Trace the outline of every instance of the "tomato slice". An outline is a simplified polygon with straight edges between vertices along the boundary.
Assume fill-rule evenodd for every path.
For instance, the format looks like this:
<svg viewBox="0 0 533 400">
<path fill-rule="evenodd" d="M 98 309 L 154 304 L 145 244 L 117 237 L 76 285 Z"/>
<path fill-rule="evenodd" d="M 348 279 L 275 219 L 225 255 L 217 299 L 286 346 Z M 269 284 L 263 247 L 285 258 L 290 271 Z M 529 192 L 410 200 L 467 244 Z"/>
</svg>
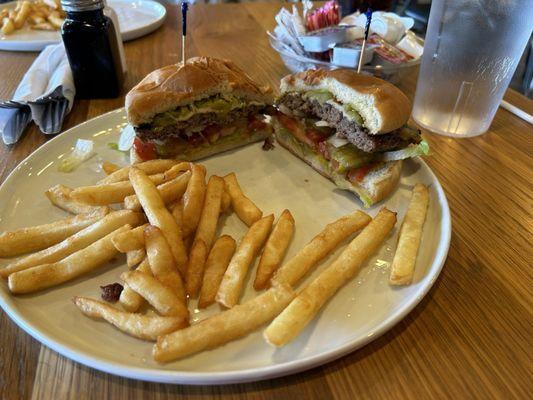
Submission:
<svg viewBox="0 0 533 400">
<path fill-rule="evenodd" d="M 152 160 L 157 158 L 156 146 L 152 143 L 146 143 L 137 137 L 134 140 L 133 147 L 138 156 L 144 161 Z"/>
<path fill-rule="evenodd" d="M 366 165 L 359 168 L 354 168 L 350 169 L 347 173 L 347 179 L 351 182 L 353 183 L 362 181 L 368 173 L 372 167 L 371 163 L 370 165 Z"/>
<path fill-rule="evenodd" d="M 306 133 L 309 138 L 313 143 L 317 144 L 323 142 L 327 140 L 328 136 L 318 130 L 312 128 L 308 128 Z"/>
<path fill-rule="evenodd" d="M 259 118 L 255 116 L 254 116 L 249 119 L 248 127 L 251 132 L 254 132 L 259 130 L 263 130 L 265 129 L 267 124 L 262 120 Z"/>
<path fill-rule="evenodd" d="M 295 136 L 299 140 L 304 143 L 305 143 L 314 148 L 316 144 L 309 138 L 308 138 L 305 131 L 298 122 L 298 121 L 292 118 L 280 113 L 277 117 L 281 124 Z"/>
</svg>

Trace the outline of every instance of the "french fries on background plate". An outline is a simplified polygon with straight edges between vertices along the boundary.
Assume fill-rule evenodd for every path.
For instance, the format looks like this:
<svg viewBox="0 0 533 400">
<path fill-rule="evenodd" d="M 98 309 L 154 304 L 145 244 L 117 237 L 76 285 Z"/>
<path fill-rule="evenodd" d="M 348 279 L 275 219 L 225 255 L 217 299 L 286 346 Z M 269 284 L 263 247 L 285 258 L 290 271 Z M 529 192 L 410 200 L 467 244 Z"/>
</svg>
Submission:
<svg viewBox="0 0 533 400">
<path fill-rule="evenodd" d="M 224 176 L 208 175 L 204 165 L 173 160 L 154 160 L 123 168 L 107 161 L 101 164 L 106 176 L 93 185 L 71 188 L 58 184 L 45 193 L 51 204 L 69 214 L 56 222 L 0 233 L 0 257 L 8 257 L 0 271 L 0 277 L 7 279 L 8 288 L 14 294 L 39 292 L 102 270 L 108 262 L 124 254 L 127 266 L 120 274 L 122 282 L 102 286 L 104 301 L 76 295 L 72 300 L 81 313 L 91 318 L 106 321 L 120 331 L 142 340 L 154 341 L 153 356 L 157 362 L 169 362 L 237 339 L 268 323 L 263 333 L 266 342 L 280 347 L 294 340 L 338 290 L 355 276 L 367 258 L 376 251 L 395 225 L 397 214 L 383 208 L 374 219 L 359 210 L 329 223 L 287 261 L 283 262 L 295 231 L 296 221 L 289 209 L 281 210 L 277 219 L 273 213 L 263 217 L 263 212 L 245 193 L 234 172 Z M 428 203 L 427 187 L 417 185 L 400 232 L 398 248 L 391 271 L 391 284 L 408 284 L 411 280 Z M 350 242 L 336 259 L 298 292 L 297 285 L 323 260 L 350 238 Z M 203 309 L 217 302 L 224 307 L 216 314 L 191 325 L 190 300 L 198 297 L 197 307 Z M 242 237 L 232 237 L 223 233 L 225 219 L 220 215 L 234 211 L 246 230 Z M 256 296 L 240 303 L 248 276 L 256 277 L 250 281 Z M 35 8 L 22 1 L 13 24 L 20 25 L 26 12 Z"/>
<path fill-rule="evenodd" d="M 9 9 L 5 8 L 0 10 L 0 20 L 1 24 L 0 31 L 3 35 L 8 35 L 12 34 L 26 26 L 33 30 L 56 31 L 60 30 L 65 18 L 65 13 L 61 7 L 60 0 L 37 0 L 33 1 L 27 0 L 18 0 L 15 9 Z"/>
</svg>

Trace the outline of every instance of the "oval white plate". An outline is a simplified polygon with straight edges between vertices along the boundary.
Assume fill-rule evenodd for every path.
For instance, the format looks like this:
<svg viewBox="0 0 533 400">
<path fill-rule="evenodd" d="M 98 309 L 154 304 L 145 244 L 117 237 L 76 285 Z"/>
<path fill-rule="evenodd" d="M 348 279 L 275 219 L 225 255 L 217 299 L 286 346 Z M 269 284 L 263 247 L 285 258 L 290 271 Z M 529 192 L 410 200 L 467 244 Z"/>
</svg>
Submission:
<svg viewBox="0 0 533 400">
<path fill-rule="evenodd" d="M 166 14 L 166 10 L 164 6 L 157 2 L 149 0 L 109 0 L 108 4 L 116 11 L 123 41 L 129 41 L 140 37 L 152 32 L 157 29 L 163 24 Z M 4 35 L 0 33 L 0 50 L 21 51 L 39 51 L 48 45 L 58 43 L 61 39 L 59 31 L 43 31 L 33 30 L 27 26 L 9 35 Z M 15 8 L 17 2 L 8 2 L 10 3 L 0 4 L 1 9 L 5 8 L 10 9 Z"/>
<path fill-rule="evenodd" d="M 416 160 L 406 163 L 400 187 L 383 205 L 398 212 L 399 222 L 403 218 L 412 185 L 419 181 L 430 186 L 430 204 L 415 275 L 415 283 L 405 288 L 392 288 L 386 283 L 397 237 L 397 227 L 378 253 L 371 258 L 353 281 L 339 291 L 318 316 L 293 343 L 277 350 L 267 345 L 261 337 L 261 330 L 224 346 L 160 366 L 151 359 L 151 344 L 127 336 L 107 324 L 84 317 L 69 300 L 76 295 L 99 297 L 99 286 L 118 281 L 120 273 L 127 268 L 123 258 L 99 271 L 54 289 L 31 295 L 14 297 L 9 294 L 5 281 L 0 282 L 0 305 L 20 327 L 47 346 L 74 360 L 97 369 L 122 376 L 153 381 L 192 384 L 214 384 L 253 381 L 298 372 L 327 362 L 355 350 L 381 335 L 399 321 L 420 302 L 438 276 L 447 255 L 451 230 L 449 210 L 445 196 L 437 179 L 424 162 Z M 51 206 L 43 194 L 46 189 L 57 183 L 73 186 L 92 184 L 103 176 L 97 165 L 103 159 L 120 164 L 127 164 L 126 154 L 108 148 L 108 142 L 117 142 L 120 130 L 126 123 L 124 111 L 118 110 L 89 121 L 65 132 L 42 146 L 16 168 L 0 188 L 0 231 L 53 221 L 64 216 L 63 212 Z M 278 145 L 273 151 L 263 151 L 260 143 L 212 157 L 204 161 L 209 173 L 221 175 L 235 171 L 245 191 L 265 213 L 278 213 L 288 207 L 296 219 L 296 233 L 288 254 L 289 258 L 328 223 L 362 206 L 352 195 L 335 190 L 334 185 Z M 57 172 L 57 161 L 73 146 L 77 138 L 93 139 L 98 154 L 71 173 Z M 221 231 L 239 239 L 245 231 L 245 225 L 234 215 L 223 219 Z M 217 305 L 199 313 L 192 303 L 190 307 L 194 322 L 218 312 Z M 340 249 L 323 263 L 305 280 L 304 284 L 337 255 Z M 244 300 L 255 295 L 249 278 Z M 368 211 L 375 215 L 381 204 Z"/>
</svg>

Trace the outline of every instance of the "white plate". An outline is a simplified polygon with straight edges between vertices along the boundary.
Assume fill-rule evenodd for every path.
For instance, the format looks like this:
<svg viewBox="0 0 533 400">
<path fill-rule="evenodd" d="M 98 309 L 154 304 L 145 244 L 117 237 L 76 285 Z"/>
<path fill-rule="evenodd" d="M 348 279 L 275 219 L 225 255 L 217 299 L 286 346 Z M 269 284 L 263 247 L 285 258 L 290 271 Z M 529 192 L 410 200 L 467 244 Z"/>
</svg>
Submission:
<svg viewBox="0 0 533 400">
<path fill-rule="evenodd" d="M 163 24 L 166 14 L 166 10 L 164 6 L 157 2 L 149 0 L 109 0 L 108 4 L 114 9 L 117 14 L 123 41 L 132 40 L 150 33 L 158 28 Z M 33 30 L 27 26 L 9 35 L 4 35 L 0 33 L 0 50 L 21 51 L 39 51 L 48 45 L 58 43 L 61 39 L 59 31 L 43 31 Z M 8 2 L 10 3 L 0 4 L 0 9 L 6 8 L 9 9 L 15 8 L 17 2 Z"/>
<path fill-rule="evenodd" d="M 76 295 L 99 297 L 99 285 L 118 282 L 120 273 L 126 269 L 124 259 L 95 273 L 56 288 L 32 295 L 11 297 L 4 281 L 0 282 L 0 305 L 19 326 L 42 343 L 69 358 L 97 369 L 126 377 L 154 381 L 193 384 L 214 384 L 253 381 L 293 373 L 319 365 L 353 351 L 378 337 L 399 321 L 420 302 L 438 276 L 448 252 L 451 229 L 448 205 L 439 182 L 424 162 L 416 160 L 406 163 L 400 187 L 384 204 L 397 212 L 401 222 L 413 183 L 422 182 L 430 186 L 430 205 L 415 274 L 415 283 L 405 288 L 392 288 L 386 283 L 397 236 L 397 227 L 378 253 L 369 260 L 356 278 L 338 292 L 318 316 L 293 343 L 277 351 L 263 341 L 260 330 L 222 347 L 160 366 L 151 359 L 151 344 L 125 335 L 107 324 L 84 317 L 69 300 Z M 66 214 L 50 206 L 42 192 L 57 183 L 75 186 L 94 183 L 104 174 L 98 170 L 98 161 L 103 159 L 122 164 L 127 162 L 125 155 L 109 148 L 106 143 L 117 142 L 120 129 L 126 124 L 124 110 L 117 110 L 77 126 L 43 145 L 16 168 L 0 188 L 0 231 L 53 221 Z M 352 195 L 335 190 L 334 185 L 278 145 L 273 151 L 263 151 L 259 143 L 204 160 L 209 173 L 224 174 L 235 171 L 245 192 L 267 213 L 274 212 L 278 215 L 286 207 L 293 212 L 296 222 L 296 234 L 289 251 L 289 258 L 327 223 L 362 206 Z M 58 159 L 72 147 L 77 138 L 93 139 L 98 154 L 72 173 L 58 173 L 57 168 Z M 223 231 L 239 239 L 245 231 L 244 225 L 234 214 L 223 221 Z M 199 312 L 191 305 L 194 322 L 218 311 L 217 305 Z M 255 295 L 249 281 L 244 300 Z M 339 250 L 317 269 L 322 268 L 338 254 Z M 375 215 L 380 205 L 368 211 Z"/>
</svg>

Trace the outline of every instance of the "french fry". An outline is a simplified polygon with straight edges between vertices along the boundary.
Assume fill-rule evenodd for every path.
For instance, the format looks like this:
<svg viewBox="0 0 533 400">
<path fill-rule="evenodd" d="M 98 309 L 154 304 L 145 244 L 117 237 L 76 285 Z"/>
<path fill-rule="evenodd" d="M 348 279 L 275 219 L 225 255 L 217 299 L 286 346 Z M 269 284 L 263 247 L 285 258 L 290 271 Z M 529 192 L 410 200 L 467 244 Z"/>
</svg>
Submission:
<svg viewBox="0 0 533 400">
<path fill-rule="evenodd" d="M 16 28 L 15 29 L 15 25 L 13 19 L 8 17 L 4 17 L 2 22 L 2 26 L 0 30 L 4 35 L 8 35 L 14 32 Z"/>
<path fill-rule="evenodd" d="M 127 262 L 127 266 L 131 268 L 141 263 L 146 257 L 146 252 L 144 248 L 133 250 L 132 250 L 126 253 Z"/>
<path fill-rule="evenodd" d="M 166 207 L 154 184 L 143 171 L 136 168 L 131 168 L 129 175 L 137 196 L 150 223 L 150 224 L 160 228 L 170 247 L 177 266 L 184 277 L 186 273 L 187 261 L 186 249 L 183 242 L 180 229 L 175 220 Z"/>
<path fill-rule="evenodd" d="M 54 28 L 59 29 L 60 29 L 64 21 L 64 19 L 59 17 L 59 13 L 56 14 L 58 15 L 49 15 L 47 19 L 52 25 Z"/>
<path fill-rule="evenodd" d="M 45 194 L 50 201 L 53 205 L 70 213 L 75 214 L 89 213 L 102 207 L 97 207 L 84 204 L 78 202 L 73 200 L 71 196 L 72 189 L 67 187 L 63 185 L 58 184 L 47 190 Z"/>
<path fill-rule="evenodd" d="M 29 24 L 35 25 L 40 24 L 45 22 L 45 19 L 39 15 L 35 14 L 31 14 L 30 16 L 29 14 L 28 21 L 31 23 Z"/>
<path fill-rule="evenodd" d="M 127 283 L 129 287 L 140 295 L 157 310 L 158 313 L 164 316 L 178 316 L 188 320 L 188 310 L 175 292 L 151 275 L 138 271 L 129 271 L 121 274 L 121 278 Z"/>
<path fill-rule="evenodd" d="M 145 239 L 147 256 L 152 273 L 159 281 L 173 290 L 178 296 L 185 306 L 186 301 L 184 285 L 180 274 L 177 268 L 169 246 L 165 238 L 159 228 L 150 225 L 144 229 L 144 235 Z"/>
<path fill-rule="evenodd" d="M 255 256 L 262 247 L 270 232 L 274 218 L 272 214 L 255 222 L 244 236 L 231 260 L 220 284 L 216 297 L 216 301 L 220 304 L 228 308 L 235 306 L 238 302 L 242 292 L 243 283 L 249 268 Z"/>
<path fill-rule="evenodd" d="M 14 20 L 14 24 L 16 29 L 20 29 L 24 24 L 30 13 L 31 9 L 30 3 L 28 1 L 24 1 L 21 3 L 20 9 L 17 14 Z"/>
<path fill-rule="evenodd" d="M 159 362 L 169 362 L 208 349 L 213 348 L 247 335 L 258 327 L 271 320 L 283 310 L 295 296 L 294 292 L 289 285 L 278 284 L 263 293 L 248 301 L 184 329 L 159 337 L 153 348 L 153 358 Z"/>
<path fill-rule="evenodd" d="M 400 230 L 397 248 L 391 266 L 391 270 L 389 282 L 392 285 L 407 285 L 412 282 L 418 250 L 420 245 L 421 238 L 429 201 L 429 195 L 427 187 L 422 184 L 416 184 L 413 190 L 411 200 Z"/>
<path fill-rule="evenodd" d="M 83 314 L 89 317 L 94 318 L 102 319 L 111 324 L 123 332 L 137 338 L 152 341 L 156 341 L 158 336 L 170 333 L 182 328 L 188 327 L 188 321 L 180 317 L 151 316 L 126 312 L 120 310 L 108 304 L 92 299 L 84 297 L 74 297 L 73 301 Z"/>
<path fill-rule="evenodd" d="M 159 193 L 165 204 L 168 204 L 181 198 L 186 190 L 188 182 L 191 176 L 191 171 L 187 171 L 179 176 L 167 182 L 165 182 L 157 186 Z M 139 212 L 142 208 L 140 203 L 135 194 L 128 196 L 124 199 L 124 208 Z"/>
<path fill-rule="evenodd" d="M 205 308 L 214 303 L 217 292 L 225 272 L 236 248 L 236 242 L 231 236 L 223 235 L 215 242 L 207 258 L 205 265 L 205 270 L 198 303 L 198 308 Z"/>
<path fill-rule="evenodd" d="M 55 263 L 40 265 L 10 274 L 8 277 L 8 287 L 12 293 L 17 294 L 30 293 L 58 285 L 94 270 L 113 259 L 118 253 L 111 241 L 112 236 L 118 233 L 131 228 L 128 224 L 110 233 L 104 237 L 84 248 Z"/>
<path fill-rule="evenodd" d="M 212 245 L 216 232 L 217 225 L 220 212 L 221 197 L 224 189 L 224 182 L 222 178 L 215 176 L 211 176 L 208 182 L 203 208 L 201 212 L 200 220 L 197 227 L 194 241 L 192 245 L 191 254 L 187 270 L 187 277 L 186 281 L 187 293 L 193 298 L 197 297 L 202 282 L 205 262 L 209 251 Z"/>
<path fill-rule="evenodd" d="M 177 165 L 182 164 L 183 170 L 181 171 L 185 171 L 189 169 L 189 162 L 181 162 L 176 160 L 164 159 L 157 159 L 135 164 L 135 168 L 139 169 L 143 171 L 148 175 L 152 175 L 162 173 Z M 99 181 L 98 184 L 106 184 L 118 182 L 123 181 L 127 181 L 129 178 L 129 172 L 132 166 L 126 166 L 114 172 L 108 176 Z"/>
<path fill-rule="evenodd" d="M 70 194 L 73 199 L 84 204 L 95 205 L 106 205 L 123 202 L 126 197 L 135 193 L 131 182 L 127 181 L 113 183 L 89 186 L 75 188 Z M 169 180 L 176 178 L 180 172 L 178 169 L 171 169 L 166 172 L 149 176 L 148 179 L 156 185 L 158 185 Z"/>
<path fill-rule="evenodd" d="M 286 209 L 281 214 L 266 243 L 259 262 L 253 286 L 257 290 L 261 290 L 267 287 L 271 277 L 279 266 L 284 256 L 294 232 L 294 219 L 290 211 Z"/>
<path fill-rule="evenodd" d="M 117 235 L 113 237 L 113 243 L 119 252 L 124 253 L 135 250 L 143 249 L 145 246 L 144 233 L 144 229 L 150 224 L 144 224 L 133 229 Z"/>
<path fill-rule="evenodd" d="M 11 257 L 43 249 L 51 246 L 60 242 L 99 220 L 109 213 L 109 208 L 103 208 L 94 211 L 88 214 L 82 214 L 75 216 L 66 218 L 52 223 L 30 227 L 22 228 L 14 231 L 0 233 L 0 257 Z"/>
<path fill-rule="evenodd" d="M 121 168 L 117 165 L 108 161 L 103 161 L 102 164 L 102 169 L 106 175 L 109 175 L 116 171 L 120 169 Z"/>
<path fill-rule="evenodd" d="M 226 187 L 231 198 L 231 204 L 236 214 L 247 226 L 251 226 L 255 222 L 259 220 L 262 216 L 262 211 L 247 197 L 243 194 L 236 177 L 235 173 L 230 173 L 224 177 Z"/>
<path fill-rule="evenodd" d="M 59 4 L 56 1 L 52 0 L 42 0 L 43 3 L 54 10 L 59 8 Z"/>
<path fill-rule="evenodd" d="M 360 211 L 356 211 L 337 220 L 329 224 L 293 257 L 276 271 L 272 280 L 284 281 L 294 287 L 301 278 L 318 263 L 337 248 L 342 242 L 354 233 L 367 225 L 372 220 L 368 215 Z"/>
<path fill-rule="evenodd" d="M 324 270 L 306 287 L 296 297 L 272 322 L 264 332 L 264 338 L 269 344 L 280 347 L 286 344 L 295 338 L 316 315 L 322 307 L 336 292 L 357 274 L 361 265 L 380 245 L 392 229 L 396 221 L 396 214 L 384 208 L 377 215 L 362 231 L 359 235 L 355 237 L 337 259 Z"/>
<path fill-rule="evenodd" d="M 34 30 L 54 31 L 58 30 L 50 23 L 48 22 L 41 22 L 43 23 L 36 24 L 31 26 L 31 29 Z"/>
<path fill-rule="evenodd" d="M 192 174 L 182 200 L 182 216 L 183 226 L 182 224 L 183 237 L 189 236 L 195 231 L 200 220 L 206 191 L 206 185 L 205 181 L 206 169 L 202 165 L 196 164 L 191 164 L 191 170 Z"/>
<path fill-rule="evenodd" d="M 187 270 L 186 285 L 186 289 L 187 293 L 190 298 L 197 298 L 199 290 L 202 283 L 205 263 L 208 255 L 209 250 L 205 242 L 201 239 L 194 239 L 189 256 L 189 262 Z"/>
<path fill-rule="evenodd" d="M 171 212 L 178 225 L 178 226 L 182 227 L 183 225 L 183 212 L 182 205 L 181 201 L 179 201 L 170 206 Z"/>
<path fill-rule="evenodd" d="M 128 210 L 121 210 L 112 212 L 93 224 L 87 227 L 61 242 L 53 246 L 48 248 L 16 260 L 9 264 L 4 268 L 0 270 L 0 276 L 6 278 L 9 274 L 43 264 L 56 262 L 88 246 L 126 224 L 134 226 L 140 225 L 144 222 L 144 218 L 142 214 L 133 212 Z"/>
<path fill-rule="evenodd" d="M 222 194 L 221 203 L 221 213 L 225 213 L 225 212 L 229 211 L 229 210 L 231 206 L 231 198 L 227 190 L 225 189 Z"/>
<path fill-rule="evenodd" d="M 137 293 L 130 288 L 125 282 L 123 288 L 123 289 L 120 295 L 119 302 L 124 309 L 129 312 L 135 312 L 142 306 L 145 301 L 145 299 Z M 151 274 L 151 270 L 147 257 L 137 266 L 136 270 L 147 274 Z"/>
</svg>

